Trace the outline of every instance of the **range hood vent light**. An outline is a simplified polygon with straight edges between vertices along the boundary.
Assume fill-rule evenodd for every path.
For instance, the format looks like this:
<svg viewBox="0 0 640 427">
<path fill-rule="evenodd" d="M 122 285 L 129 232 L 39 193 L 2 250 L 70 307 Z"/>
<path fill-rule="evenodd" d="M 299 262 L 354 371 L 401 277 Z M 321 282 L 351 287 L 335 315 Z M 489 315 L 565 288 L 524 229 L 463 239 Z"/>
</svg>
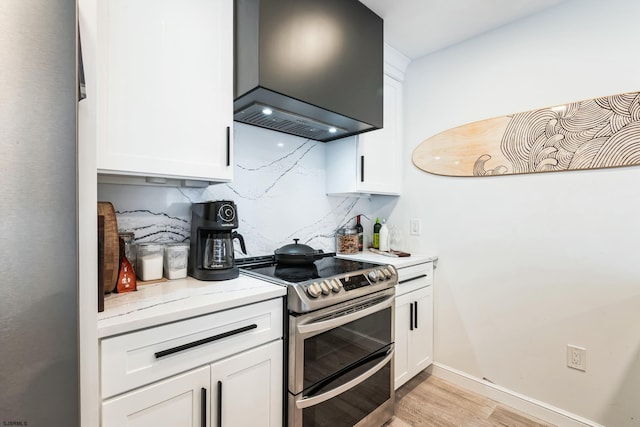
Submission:
<svg viewBox="0 0 640 427">
<path fill-rule="evenodd" d="M 275 109 L 258 103 L 255 103 L 239 111 L 235 115 L 235 120 L 241 122 L 273 130 L 291 134 L 316 140 L 325 140 L 337 138 L 348 135 L 348 131 L 344 129 L 289 112 L 282 110 Z"/>
</svg>

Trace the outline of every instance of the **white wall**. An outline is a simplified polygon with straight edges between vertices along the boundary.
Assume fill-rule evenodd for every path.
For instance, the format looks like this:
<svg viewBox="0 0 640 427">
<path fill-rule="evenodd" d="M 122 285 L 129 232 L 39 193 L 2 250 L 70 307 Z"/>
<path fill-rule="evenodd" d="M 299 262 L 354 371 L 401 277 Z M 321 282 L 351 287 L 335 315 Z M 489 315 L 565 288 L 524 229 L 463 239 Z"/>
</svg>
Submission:
<svg viewBox="0 0 640 427">
<path fill-rule="evenodd" d="M 601 170 L 480 178 L 455 178 L 435 176 L 418 170 L 411 163 L 411 153 L 423 140 L 443 130 L 472 121 L 599 96 L 640 90 L 640 58 L 638 54 L 640 2 L 629 0 L 574 0 L 529 18 L 412 62 L 405 79 L 405 191 L 390 220 L 408 226 L 410 217 L 422 219 L 423 235 L 410 238 L 408 250 L 437 254 L 440 258 L 436 275 L 435 302 L 435 361 L 607 426 L 640 426 L 640 237 L 640 167 Z M 567 343 L 587 348 L 587 373 L 565 367 Z"/>
</svg>

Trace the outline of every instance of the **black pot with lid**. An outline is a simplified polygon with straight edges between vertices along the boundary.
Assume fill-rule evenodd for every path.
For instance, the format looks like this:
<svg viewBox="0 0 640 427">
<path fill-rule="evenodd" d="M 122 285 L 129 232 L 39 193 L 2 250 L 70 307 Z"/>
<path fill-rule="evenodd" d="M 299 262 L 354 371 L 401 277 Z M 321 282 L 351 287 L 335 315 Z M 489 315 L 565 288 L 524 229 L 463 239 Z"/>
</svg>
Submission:
<svg viewBox="0 0 640 427">
<path fill-rule="evenodd" d="M 306 265 L 311 264 L 316 260 L 325 256 L 325 253 L 321 250 L 317 250 L 307 245 L 299 243 L 299 239 L 293 239 L 294 243 L 285 245 L 275 250 L 275 259 L 278 264 L 297 265 Z"/>
</svg>

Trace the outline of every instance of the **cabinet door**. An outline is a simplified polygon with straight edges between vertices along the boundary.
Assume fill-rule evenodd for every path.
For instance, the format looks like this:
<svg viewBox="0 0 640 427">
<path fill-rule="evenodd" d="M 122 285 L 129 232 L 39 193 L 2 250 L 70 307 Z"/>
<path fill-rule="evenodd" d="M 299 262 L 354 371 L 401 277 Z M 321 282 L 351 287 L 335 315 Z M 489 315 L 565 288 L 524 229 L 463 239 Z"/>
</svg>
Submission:
<svg viewBox="0 0 640 427">
<path fill-rule="evenodd" d="M 158 176 L 216 181 L 232 179 L 231 145 L 233 89 L 233 0 L 106 0 L 99 3 L 97 78 L 97 166 L 100 173 L 140 176 Z"/>
<path fill-rule="evenodd" d="M 206 420 L 210 411 L 208 395 L 210 380 L 210 371 L 208 366 L 171 378 L 129 393 L 108 400 L 103 403 L 102 414 L 102 427 L 206 427 Z"/>
<path fill-rule="evenodd" d="M 395 378 L 394 385 L 396 389 L 427 367 L 433 362 L 433 313 L 432 286 L 427 286 L 397 297 L 396 298 L 395 337 Z"/>
<path fill-rule="evenodd" d="M 282 406 L 283 392 L 282 364 L 283 341 L 276 341 L 236 355 L 211 365 L 212 409 L 211 427 L 236 427 L 241 426 L 262 427 L 280 427 L 283 422 Z"/>
<path fill-rule="evenodd" d="M 415 375 L 431 364 L 433 360 L 433 294 L 432 285 L 414 292 L 414 310 L 415 314 L 414 323 L 414 328 L 411 332 L 410 338 L 411 366 L 413 366 Z"/>
<path fill-rule="evenodd" d="M 358 159 L 357 163 L 358 173 L 358 191 L 366 193 L 400 195 L 402 183 L 402 137 L 401 108 L 402 84 L 390 77 L 385 75 L 384 80 L 384 127 L 378 130 L 365 133 L 358 136 Z"/>
<path fill-rule="evenodd" d="M 410 379 L 410 354 L 409 347 L 410 321 L 413 314 L 410 309 L 410 306 L 413 302 L 413 292 L 396 297 L 395 306 L 395 328 L 394 365 L 395 377 L 394 384 L 396 389 Z"/>
</svg>

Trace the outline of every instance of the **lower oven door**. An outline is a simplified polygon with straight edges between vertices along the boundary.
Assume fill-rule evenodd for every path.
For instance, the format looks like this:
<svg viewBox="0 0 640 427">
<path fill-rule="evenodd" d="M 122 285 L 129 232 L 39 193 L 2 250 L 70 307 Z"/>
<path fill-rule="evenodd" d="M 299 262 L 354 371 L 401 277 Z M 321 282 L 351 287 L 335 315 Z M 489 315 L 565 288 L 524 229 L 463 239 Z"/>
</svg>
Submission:
<svg viewBox="0 0 640 427">
<path fill-rule="evenodd" d="M 393 385 L 393 367 L 394 363 L 393 354 L 393 343 L 389 347 L 373 355 L 335 378 L 330 378 L 309 390 L 309 394 L 301 393 L 297 395 L 289 394 L 288 408 L 289 427 L 349 427 L 380 426 L 392 417 L 394 412 L 395 395 Z"/>
</svg>

